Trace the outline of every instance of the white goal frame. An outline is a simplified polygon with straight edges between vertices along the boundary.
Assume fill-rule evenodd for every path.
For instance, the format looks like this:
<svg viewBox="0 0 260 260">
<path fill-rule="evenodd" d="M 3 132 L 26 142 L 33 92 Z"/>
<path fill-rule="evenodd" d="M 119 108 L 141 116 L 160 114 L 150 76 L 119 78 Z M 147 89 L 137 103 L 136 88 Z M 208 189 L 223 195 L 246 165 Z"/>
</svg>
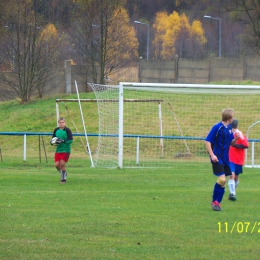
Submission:
<svg viewBox="0 0 260 260">
<path fill-rule="evenodd" d="M 195 84 L 179 84 L 157 83 L 146 83 L 124 82 L 120 82 L 119 85 L 119 140 L 118 151 L 119 149 L 118 156 L 118 167 L 122 169 L 123 167 L 123 117 L 124 119 L 123 113 L 124 109 L 123 108 L 124 104 L 123 99 L 123 92 L 124 88 L 136 88 L 138 87 L 139 89 L 143 87 L 146 88 L 148 87 L 153 88 L 187 88 L 196 90 L 201 89 L 220 89 L 241 90 L 245 90 L 243 89 L 252 90 L 260 90 L 260 86 L 252 85 L 217 85 Z M 251 168 L 254 164 L 254 160 L 253 158 L 254 154 L 254 150 L 252 150 L 252 161 Z M 247 165 L 248 168 L 251 165 Z M 254 145 L 253 148 L 251 149 L 254 149 Z"/>
</svg>

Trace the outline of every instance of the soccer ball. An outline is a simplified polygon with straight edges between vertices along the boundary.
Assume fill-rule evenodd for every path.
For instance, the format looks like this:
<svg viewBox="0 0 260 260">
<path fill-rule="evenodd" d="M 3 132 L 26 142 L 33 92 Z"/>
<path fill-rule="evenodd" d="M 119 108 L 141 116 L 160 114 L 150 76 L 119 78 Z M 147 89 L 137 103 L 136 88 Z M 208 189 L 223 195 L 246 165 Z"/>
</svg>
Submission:
<svg viewBox="0 0 260 260">
<path fill-rule="evenodd" d="M 50 144 L 53 145 L 58 145 L 65 142 L 65 141 L 59 138 L 55 137 L 54 137 L 50 140 Z"/>
<path fill-rule="evenodd" d="M 60 138 L 54 137 L 50 140 L 50 144 L 53 145 L 58 145 L 57 142 L 57 140 Z"/>
</svg>

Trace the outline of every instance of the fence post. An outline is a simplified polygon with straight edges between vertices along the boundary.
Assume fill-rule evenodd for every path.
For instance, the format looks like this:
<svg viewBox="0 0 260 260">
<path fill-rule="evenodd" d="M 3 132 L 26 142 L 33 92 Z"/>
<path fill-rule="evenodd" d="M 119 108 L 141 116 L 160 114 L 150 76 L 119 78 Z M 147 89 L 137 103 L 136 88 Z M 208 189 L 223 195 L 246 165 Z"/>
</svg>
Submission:
<svg viewBox="0 0 260 260">
<path fill-rule="evenodd" d="M 26 134 L 24 134 L 24 161 L 26 161 Z"/>
<path fill-rule="evenodd" d="M 142 57 L 139 58 L 138 74 L 138 82 L 142 82 Z"/>
<path fill-rule="evenodd" d="M 178 62 L 179 60 L 178 55 L 175 55 L 175 61 L 174 76 L 174 83 L 177 83 L 178 81 Z"/>
<path fill-rule="evenodd" d="M 244 53 L 243 68 L 243 80 L 246 80 L 247 76 L 247 60 L 246 53 Z"/>
<path fill-rule="evenodd" d="M 209 84 L 212 80 L 213 68 L 213 64 L 212 66 L 213 62 L 213 57 L 211 54 L 209 57 L 209 71 L 208 82 Z"/>
<path fill-rule="evenodd" d="M 71 91 L 71 62 L 70 60 L 66 60 L 64 61 L 65 75 L 66 94 L 69 93 L 70 95 Z"/>
<path fill-rule="evenodd" d="M 251 146 L 252 150 L 251 157 L 251 164 L 253 169 L 254 167 L 254 140 L 252 143 L 252 148 Z"/>
<path fill-rule="evenodd" d="M 137 140 L 136 147 L 136 165 L 139 165 L 139 148 L 140 150 L 139 145 L 140 141 L 138 140 L 141 138 L 137 137 L 137 138 L 136 142 Z"/>
<path fill-rule="evenodd" d="M 0 146 L 0 152 L 1 162 L 3 162 L 2 151 Z"/>
</svg>

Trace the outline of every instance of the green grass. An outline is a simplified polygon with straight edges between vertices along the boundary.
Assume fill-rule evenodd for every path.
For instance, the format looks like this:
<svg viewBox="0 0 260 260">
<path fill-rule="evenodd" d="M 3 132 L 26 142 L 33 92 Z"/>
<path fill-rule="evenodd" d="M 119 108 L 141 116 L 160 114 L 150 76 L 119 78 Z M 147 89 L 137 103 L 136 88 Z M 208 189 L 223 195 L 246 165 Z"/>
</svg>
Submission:
<svg viewBox="0 0 260 260">
<path fill-rule="evenodd" d="M 64 185 L 59 184 L 59 174 L 51 163 L 41 163 L 36 162 L 24 163 L 10 160 L 0 163 L 0 206 L 1 210 L 0 227 L 0 259 L 20 260 L 41 259 L 91 259 L 95 260 L 112 259 L 195 259 L 258 259 L 260 251 L 259 246 L 260 227 L 259 190 L 259 181 L 258 170 L 245 168 L 237 192 L 237 202 L 227 201 L 228 191 L 222 203 L 223 211 L 219 212 L 213 212 L 210 206 L 212 190 L 215 180 L 209 164 L 200 164 L 192 167 L 181 165 L 173 171 L 169 169 L 132 169 L 118 170 L 96 169 L 90 168 L 86 160 L 73 158 L 68 164 L 68 182 Z M 231 228 L 235 223 L 235 228 L 231 234 Z M 255 222 L 256 229 L 251 233 Z M 246 230 L 247 222 L 251 225 Z"/>
</svg>

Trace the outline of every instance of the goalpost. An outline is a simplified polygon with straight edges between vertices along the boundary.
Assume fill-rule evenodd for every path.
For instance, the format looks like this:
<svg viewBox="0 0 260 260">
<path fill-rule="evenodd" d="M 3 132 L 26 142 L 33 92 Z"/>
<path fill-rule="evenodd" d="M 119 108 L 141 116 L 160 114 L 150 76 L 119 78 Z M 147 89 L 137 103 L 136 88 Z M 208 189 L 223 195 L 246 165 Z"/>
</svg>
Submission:
<svg viewBox="0 0 260 260">
<path fill-rule="evenodd" d="M 246 151 L 245 158 L 245 167 L 252 168 L 260 168 L 260 164 L 256 164 L 255 163 L 255 147 L 258 147 L 259 145 L 260 140 L 256 139 L 251 139 L 251 147 L 249 147 L 249 150 L 251 151 L 251 155 L 249 159 L 249 156 L 250 152 L 249 153 L 247 149 Z M 259 131 L 259 129 L 255 128 L 256 125 L 260 123 L 260 120 L 259 120 L 250 125 L 249 128 L 247 130 L 246 135 L 249 140 L 249 132 L 251 138 L 251 133 L 255 134 L 254 133 L 254 131 L 255 129 L 258 133 Z M 257 162 L 259 163 L 259 161 Z"/>
<path fill-rule="evenodd" d="M 137 83 L 123 82 L 117 86 L 94 84 L 90 84 L 95 94 L 95 98 L 88 101 L 81 99 L 83 107 L 84 102 L 96 102 L 98 119 L 98 135 L 95 139 L 95 151 L 93 158 L 95 167 L 115 168 L 142 167 L 155 167 L 159 168 L 168 167 L 174 168 L 180 165 L 184 167 L 199 163 L 208 163 L 209 159 L 204 142 L 205 137 L 213 125 L 221 120 L 221 113 L 224 108 L 232 108 L 235 112 L 235 116 L 239 121 L 239 129 L 245 133 L 249 126 L 260 119 L 260 86 L 226 85 L 182 84 Z M 252 158 L 252 152 L 256 155 L 260 154 L 260 131 L 250 130 L 250 148 L 247 152 L 248 157 Z M 255 156 L 254 165 L 260 164 L 260 156 Z M 251 150 L 252 139 L 254 142 L 254 151 Z"/>
<path fill-rule="evenodd" d="M 167 153 L 169 140 L 165 135 L 170 128 L 178 134 L 176 138 L 176 152 L 175 156 L 184 157 L 189 157 L 191 154 L 186 139 L 183 135 L 179 122 L 170 103 L 163 99 L 158 98 L 156 95 L 136 95 L 134 96 L 123 93 L 122 88 L 116 86 L 93 84 L 89 84 L 95 93 L 98 105 L 99 117 L 99 139 L 97 152 L 98 156 L 96 163 L 100 167 L 117 167 L 121 168 L 126 167 L 158 167 L 165 166 L 170 163 L 168 159 L 162 160 L 168 156 Z M 177 146 L 181 147 L 179 150 Z M 167 121 L 165 118 L 167 115 Z"/>
</svg>

